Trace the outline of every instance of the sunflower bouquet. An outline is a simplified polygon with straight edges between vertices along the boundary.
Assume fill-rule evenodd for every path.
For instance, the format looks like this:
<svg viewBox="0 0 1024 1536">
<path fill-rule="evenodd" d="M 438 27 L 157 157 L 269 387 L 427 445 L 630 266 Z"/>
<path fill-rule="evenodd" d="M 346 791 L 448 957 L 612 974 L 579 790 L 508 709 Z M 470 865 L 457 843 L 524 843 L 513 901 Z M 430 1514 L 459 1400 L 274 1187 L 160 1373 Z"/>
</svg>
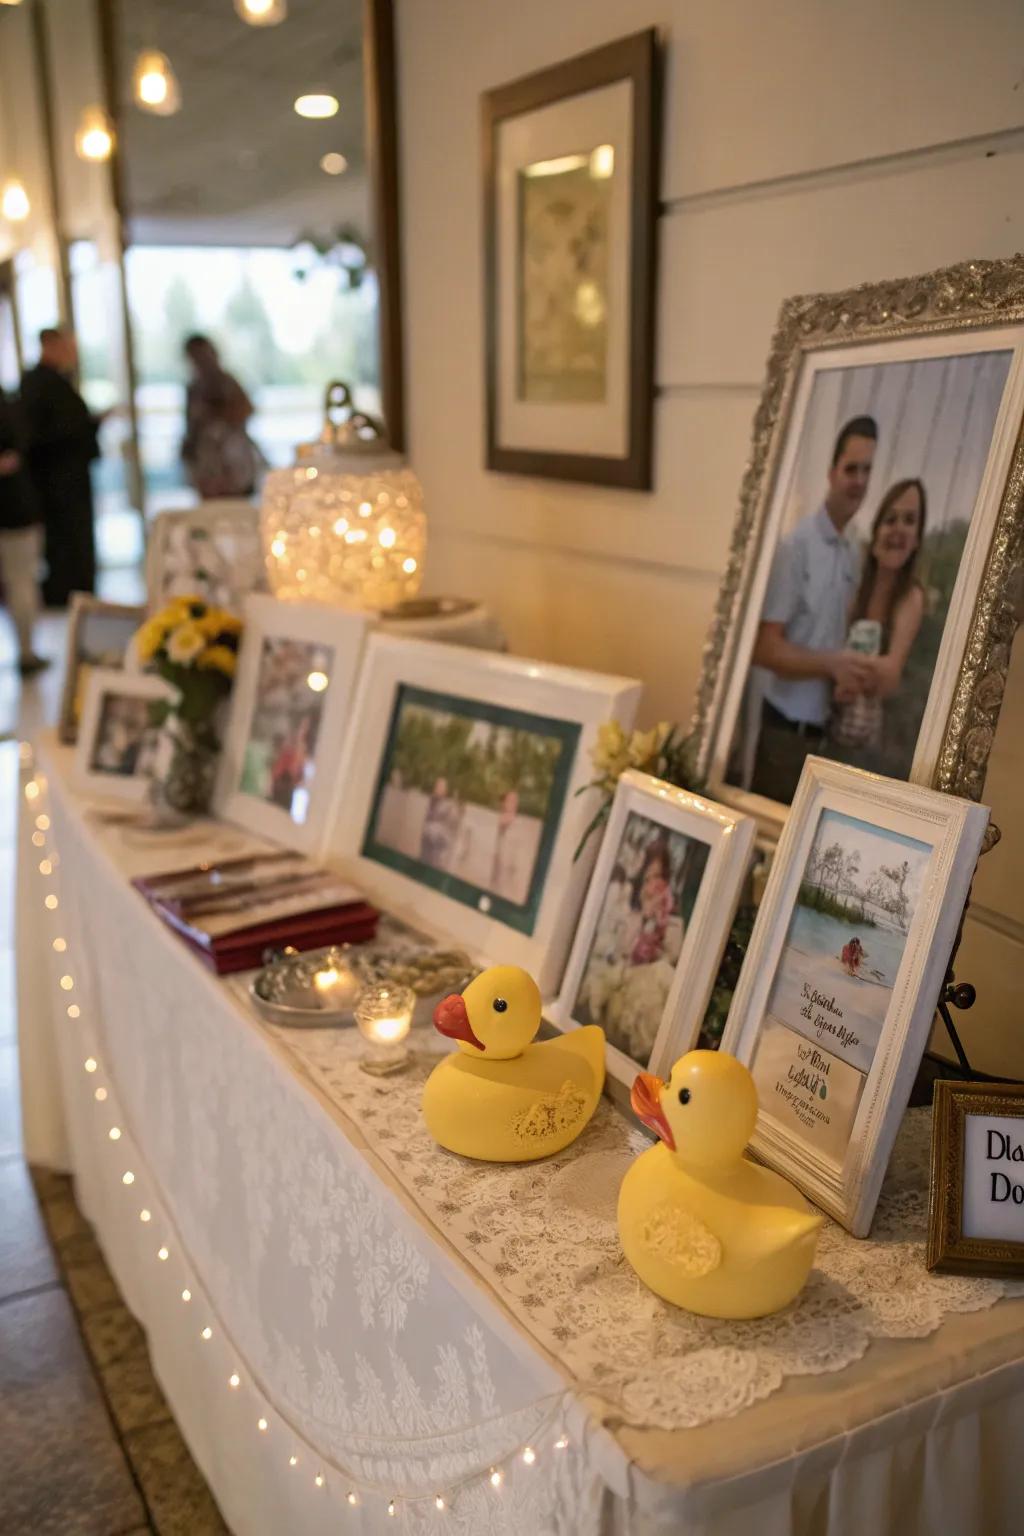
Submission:
<svg viewBox="0 0 1024 1536">
<path fill-rule="evenodd" d="M 155 784 L 173 810 L 183 813 L 205 810 L 211 792 L 216 755 L 220 748 L 218 725 L 219 706 L 229 693 L 235 672 L 242 624 L 234 615 L 197 597 L 185 596 L 172 599 L 163 609 L 151 616 L 135 634 L 134 648 L 140 664 L 164 678 L 177 691 L 174 699 L 152 705 L 152 724 L 163 727 L 170 740 L 171 751 L 167 773 Z"/>
</svg>

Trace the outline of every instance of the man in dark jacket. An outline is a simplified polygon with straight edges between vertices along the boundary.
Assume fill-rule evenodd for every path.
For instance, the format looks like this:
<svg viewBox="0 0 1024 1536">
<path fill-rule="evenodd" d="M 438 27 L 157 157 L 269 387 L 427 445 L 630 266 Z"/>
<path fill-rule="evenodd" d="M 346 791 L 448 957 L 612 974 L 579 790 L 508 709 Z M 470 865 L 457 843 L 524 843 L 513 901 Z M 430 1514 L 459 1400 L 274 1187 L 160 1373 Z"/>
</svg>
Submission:
<svg viewBox="0 0 1024 1536">
<path fill-rule="evenodd" d="M 33 651 L 33 631 L 39 608 L 38 570 L 40 561 L 40 537 L 38 508 L 24 460 L 25 434 L 16 406 L 0 392 L 0 577 L 7 607 L 16 630 L 19 644 L 19 667 L 23 676 L 29 676 L 49 664 Z"/>
<path fill-rule="evenodd" d="M 77 347 L 73 333 L 64 329 L 47 329 L 40 332 L 41 354 L 38 365 L 23 375 L 21 397 L 28 433 L 28 466 L 40 506 L 45 532 L 45 552 L 48 571 L 42 588 L 46 606 L 66 607 L 71 591 L 93 592 L 95 587 L 95 556 L 92 489 L 89 466 L 99 454 L 97 438 L 99 419 L 92 414 L 72 382 L 77 363 Z"/>
</svg>

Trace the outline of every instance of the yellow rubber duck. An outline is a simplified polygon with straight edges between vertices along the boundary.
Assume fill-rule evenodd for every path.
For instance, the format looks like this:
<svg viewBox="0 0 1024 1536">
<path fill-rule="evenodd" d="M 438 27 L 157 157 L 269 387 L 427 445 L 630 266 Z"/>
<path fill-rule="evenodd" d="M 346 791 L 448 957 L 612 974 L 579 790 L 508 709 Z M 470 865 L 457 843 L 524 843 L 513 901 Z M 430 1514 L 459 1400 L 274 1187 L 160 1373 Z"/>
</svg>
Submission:
<svg viewBox="0 0 1024 1536">
<path fill-rule="evenodd" d="M 464 1156 L 487 1161 L 526 1161 L 548 1156 L 571 1143 L 589 1121 L 597 1105 L 604 1081 L 604 1033 L 597 1025 L 579 1028 L 549 1041 L 532 1044 L 541 1022 L 542 1002 L 539 987 L 526 971 L 514 966 L 494 966 L 475 978 L 462 995 L 453 994 L 438 1003 L 432 1020 L 440 1033 L 459 1042 L 457 1051 L 439 1062 L 425 1085 L 422 1103 L 428 1129 L 439 1145 Z"/>
<path fill-rule="evenodd" d="M 661 1139 L 641 1155 L 624 1176 L 618 1199 L 618 1228 L 625 1255 L 642 1280 L 661 1297 L 692 1312 L 716 1318 L 745 1319 L 763 1316 L 785 1307 L 801 1291 L 813 1263 L 818 1232 L 823 1220 L 787 1180 L 742 1155 L 755 1125 L 758 1103 L 755 1085 L 747 1068 L 726 1052 L 694 1050 L 676 1061 L 667 1084 L 644 1072 L 636 1078 L 630 1098 L 635 1112 Z"/>
</svg>

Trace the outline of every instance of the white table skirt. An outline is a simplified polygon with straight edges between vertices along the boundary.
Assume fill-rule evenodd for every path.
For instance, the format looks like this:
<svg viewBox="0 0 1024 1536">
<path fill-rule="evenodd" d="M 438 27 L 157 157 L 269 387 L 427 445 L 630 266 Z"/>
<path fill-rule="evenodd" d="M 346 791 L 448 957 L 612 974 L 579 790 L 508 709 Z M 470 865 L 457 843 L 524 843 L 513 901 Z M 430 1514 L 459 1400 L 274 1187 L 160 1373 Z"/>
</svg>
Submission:
<svg viewBox="0 0 1024 1536">
<path fill-rule="evenodd" d="M 22 802 L 19 886 L 19 994 L 26 1149 L 31 1161 L 68 1168 L 127 1302 L 147 1330 L 157 1377 L 235 1536 L 445 1530 L 479 1536 L 664 1536 L 673 1531 L 713 1535 L 946 1531 L 987 1536 L 1019 1529 L 1024 1433 L 1023 1304 L 1011 1302 L 944 1326 L 931 1340 L 880 1346 L 847 1372 L 794 1384 L 735 1419 L 672 1435 L 612 1434 L 591 1421 L 568 1381 L 402 1195 L 365 1141 L 352 1135 L 232 993 L 191 958 L 126 883 L 131 874 L 193 859 L 136 847 L 87 816 L 67 784 L 68 754 L 48 743 L 41 752 L 39 794 Z M 29 842 L 38 815 L 51 818 L 41 849 Z M 58 854 L 58 868 L 40 876 L 38 862 Z"/>
</svg>

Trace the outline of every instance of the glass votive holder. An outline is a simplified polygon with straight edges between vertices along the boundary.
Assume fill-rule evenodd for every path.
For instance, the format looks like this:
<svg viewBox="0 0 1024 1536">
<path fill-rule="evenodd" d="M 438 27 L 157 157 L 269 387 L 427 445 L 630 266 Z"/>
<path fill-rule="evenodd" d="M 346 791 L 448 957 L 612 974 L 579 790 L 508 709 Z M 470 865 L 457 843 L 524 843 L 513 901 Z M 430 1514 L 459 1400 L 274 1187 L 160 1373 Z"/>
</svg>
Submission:
<svg viewBox="0 0 1024 1536">
<path fill-rule="evenodd" d="M 409 1059 L 407 1040 L 416 1003 L 416 995 L 412 988 L 391 983 L 380 983 L 366 987 L 357 998 L 354 1011 L 357 1026 L 367 1046 L 360 1061 L 363 1070 L 373 1075 L 386 1075 L 404 1069 Z"/>
</svg>

